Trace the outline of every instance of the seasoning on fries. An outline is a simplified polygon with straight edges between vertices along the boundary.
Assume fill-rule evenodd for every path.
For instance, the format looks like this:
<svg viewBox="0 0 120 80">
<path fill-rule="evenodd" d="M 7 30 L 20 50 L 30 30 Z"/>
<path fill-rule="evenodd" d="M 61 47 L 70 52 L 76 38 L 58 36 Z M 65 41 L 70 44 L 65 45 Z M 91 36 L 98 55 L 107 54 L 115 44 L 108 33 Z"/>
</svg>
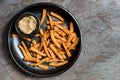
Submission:
<svg viewBox="0 0 120 80">
<path fill-rule="evenodd" d="M 16 37 L 26 40 L 21 42 L 18 46 L 18 47 L 21 51 L 23 55 L 24 59 L 23 60 L 29 63 L 29 66 L 38 67 L 44 70 L 48 70 L 49 68 L 49 66 L 57 67 L 62 66 L 68 63 L 68 59 L 73 55 L 75 55 L 71 53 L 71 50 L 75 50 L 77 45 L 79 41 L 79 39 L 74 31 L 74 26 L 73 22 L 70 22 L 68 28 L 64 26 L 63 25 L 65 20 L 61 16 L 56 13 L 52 12 L 48 13 L 46 9 L 43 9 L 42 16 L 40 20 L 40 24 L 42 25 L 42 24 L 46 23 L 47 27 L 46 26 L 46 30 L 44 30 L 41 28 L 40 27 L 39 33 L 37 33 L 34 37 L 38 39 L 38 40 L 31 38 L 23 37 L 16 34 L 12 34 L 12 37 Z M 54 18 L 58 19 L 58 21 L 55 21 Z M 27 42 L 31 43 L 28 46 Z M 49 18 L 46 18 L 47 17 Z"/>
</svg>

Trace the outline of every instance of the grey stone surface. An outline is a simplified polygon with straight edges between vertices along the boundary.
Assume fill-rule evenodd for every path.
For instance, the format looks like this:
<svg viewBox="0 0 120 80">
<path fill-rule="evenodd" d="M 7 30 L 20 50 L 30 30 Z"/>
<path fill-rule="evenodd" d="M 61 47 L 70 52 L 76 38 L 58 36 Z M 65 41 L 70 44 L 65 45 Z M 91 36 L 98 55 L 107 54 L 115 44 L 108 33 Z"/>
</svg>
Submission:
<svg viewBox="0 0 120 80">
<path fill-rule="evenodd" d="M 0 49 L 0 80 L 120 80 L 120 0 L 0 0 Z M 31 77 L 26 75 L 21 72 L 20 72 L 16 66 L 9 57 L 9 53 L 8 53 L 6 45 L 7 40 L 4 38 L 8 35 L 6 31 L 8 27 L 8 23 L 13 16 L 19 11 L 25 7 L 31 4 L 37 3 L 39 2 L 51 2 L 56 3 L 63 6 L 72 12 L 78 20 L 81 26 L 82 34 L 82 42 L 83 48 L 80 56 L 74 66 L 64 73 L 60 75 L 53 77 L 47 78 Z"/>
</svg>

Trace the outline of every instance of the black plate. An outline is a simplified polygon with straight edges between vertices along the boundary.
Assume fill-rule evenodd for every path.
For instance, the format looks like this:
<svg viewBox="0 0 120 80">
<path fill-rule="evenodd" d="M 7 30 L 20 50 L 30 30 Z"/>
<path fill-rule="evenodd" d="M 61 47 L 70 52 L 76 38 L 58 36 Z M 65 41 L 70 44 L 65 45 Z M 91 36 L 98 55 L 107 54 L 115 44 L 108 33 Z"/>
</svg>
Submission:
<svg viewBox="0 0 120 80">
<path fill-rule="evenodd" d="M 39 76 L 41 77 L 45 77 L 54 76 L 62 73 L 69 69 L 75 62 L 78 58 L 81 51 L 81 36 L 80 27 L 78 22 L 72 14 L 66 9 L 61 6 L 57 5 L 58 4 L 48 3 L 36 3 L 38 4 L 34 4 L 27 7 L 22 10 L 18 13 L 16 14 L 11 23 L 8 34 L 8 46 L 10 53 L 10 54 L 12 58 L 19 68 L 25 72 L 30 74 L 33 75 Z M 78 45 L 77 43 L 76 49 L 73 53 L 72 51 L 72 56 L 73 57 L 69 58 L 69 62 L 65 65 L 60 67 L 54 68 L 52 68 L 46 71 L 36 67 L 32 67 L 28 66 L 27 62 L 23 61 L 23 56 L 21 52 L 18 48 L 18 44 L 19 44 L 21 40 L 22 39 L 14 38 L 10 35 L 14 33 L 18 34 L 17 33 L 15 29 L 15 21 L 18 16 L 25 12 L 31 12 L 35 14 L 40 18 L 41 17 L 42 9 L 45 8 L 48 10 L 46 11 L 52 11 L 57 13 L 62 16 L 65 20 L 66 25 L 68 25 L 68 22 L 72 21 L 74 24 L 74 29 L 76 33 L 79 38 L 80 39 Z"/>
</svg>

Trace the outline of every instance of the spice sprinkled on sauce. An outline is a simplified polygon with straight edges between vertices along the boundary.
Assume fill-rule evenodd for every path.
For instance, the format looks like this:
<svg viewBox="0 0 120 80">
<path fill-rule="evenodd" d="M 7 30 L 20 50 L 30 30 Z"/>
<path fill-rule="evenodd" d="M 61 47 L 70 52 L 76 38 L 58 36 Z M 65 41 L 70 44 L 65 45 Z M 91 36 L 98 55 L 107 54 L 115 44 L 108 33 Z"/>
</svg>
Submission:
<svg viewBox="0 0 120 80">
<path fill-rule="evenodd" d="M 18 23 L 18 27 L 20 30 L 21 31 L 25 34 L 30 34 L 36 29 L 37 23 L 37 22 L 34 16 L 26 16 L 28 17 L 23 17 Z"/>
</svg>

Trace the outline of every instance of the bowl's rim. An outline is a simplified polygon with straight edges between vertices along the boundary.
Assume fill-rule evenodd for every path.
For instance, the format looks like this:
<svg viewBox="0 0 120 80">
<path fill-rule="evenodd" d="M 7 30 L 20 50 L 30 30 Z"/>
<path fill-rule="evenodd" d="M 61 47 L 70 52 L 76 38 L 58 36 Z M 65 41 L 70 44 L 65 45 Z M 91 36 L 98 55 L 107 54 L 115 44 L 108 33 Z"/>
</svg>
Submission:
<svg viewBox="0 0 120 80">
<path fill-rule="evenodd" d="M 16 14 L 11 21 L 10 25 L 11 23 L 8 33 L 9 36 L 10 34 L 10 30 L 11 32 L 12 25 L 19 14 L 20 13 L 24 10 L 31 7 L 41 5 L 50 5 L 55 6 L 59 8 L 64 10 L 65 11 L 71 16 L 72 16 L 72 17 L 75 21 L 79 27 L 78 26 L 79 30 L 80 34 L 79 32 L 80 36 L 80 45 L 79 54 L 76 59 L 75 58 L 73 65 L 72 63 L 70 67 L 68 67 L 62 71 L 54 74 L 48 75 L 42 75 L 33 73 L 25 69 L 18 63 L 17 62 L 12 54 L 12 52 L 10 48 L 10 43 L 9 42 L 10 40 L 8 35 L 7 40 L 8 44 L 7 42 L 8 46 L 8 47 L 10 54 L 10 55 L 15 63 L 19 68 L 21 70 L 25 72 L 34 76 L 43 77 L 51 77 L 56 76 L 66 71 L 70 68 L 71 68 L 78 58 L 81 52 L 82 48 L 82 43 L 81 45 L 82 39 L 82 35 L 79 23 L 78 21 L 72 13 L 68 10 L 62 6 L 54 3 L 48 2 L 39 2 L 41 3 L 37 3 L 29 5 L 28 6 L 24 8 L 20 11 L 17 13 Z"/>
</svg>

